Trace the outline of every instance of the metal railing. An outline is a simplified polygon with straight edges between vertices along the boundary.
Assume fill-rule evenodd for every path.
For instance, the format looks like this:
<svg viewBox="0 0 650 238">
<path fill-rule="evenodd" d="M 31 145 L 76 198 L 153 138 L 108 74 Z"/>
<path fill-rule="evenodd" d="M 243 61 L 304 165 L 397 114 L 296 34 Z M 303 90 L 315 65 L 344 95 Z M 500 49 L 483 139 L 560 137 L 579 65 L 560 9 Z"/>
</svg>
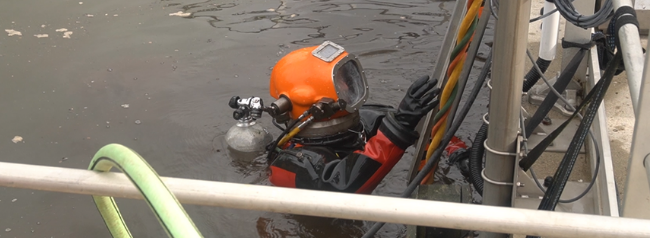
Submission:
<svg viewBox="0 0 650 238">
<path fill-rule="evenodd" d="M 200 205 L 326 217 L 331 217 L 425 226 L 507 233 L 559 237 L 650 237 L 650 220 L 554 212 L 512 208 L 399 198 L 286 188 L 163 177 L 162 180 L 178 199 L 182 203 Z M 141 194 L 124 174 L 109 172 L 98 172 L 85 170 L 0 162 L 0 186 L 90 195 L 97 195 L 136 199 L 143 199 Z"/>
</svg>

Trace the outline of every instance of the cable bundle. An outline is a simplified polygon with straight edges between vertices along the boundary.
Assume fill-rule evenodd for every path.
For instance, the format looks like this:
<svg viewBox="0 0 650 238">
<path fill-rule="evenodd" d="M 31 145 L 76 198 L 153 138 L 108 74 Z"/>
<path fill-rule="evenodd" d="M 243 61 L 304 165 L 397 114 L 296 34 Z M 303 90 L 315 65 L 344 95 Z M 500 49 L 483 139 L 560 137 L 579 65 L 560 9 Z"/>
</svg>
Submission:
<svg viewBox="0 0 650 238">
<path fill-rule="evenodd" d="M 607 0 L 601 9 L 592 15 L 588 16 L 581 15 L 575 8 L 571 2 L 571 0 L 554 0 L 557 9 L 560 13 L 566 20 L 572 24 L 585 29 L 598 26 L 602 24 L 608 20 L 613 16 L 613 4 L 611 0 Z"/>
</svg>

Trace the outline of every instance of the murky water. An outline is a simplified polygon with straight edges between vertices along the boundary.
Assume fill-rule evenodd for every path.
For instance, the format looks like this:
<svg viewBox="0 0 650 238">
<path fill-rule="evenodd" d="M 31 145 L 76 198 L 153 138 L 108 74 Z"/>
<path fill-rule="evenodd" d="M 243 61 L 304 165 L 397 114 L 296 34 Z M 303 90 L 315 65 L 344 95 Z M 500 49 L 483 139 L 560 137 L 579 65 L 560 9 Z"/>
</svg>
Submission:
<svg viewBox="0 0 650 238">
<path fill-rule="evenodd" d="M 432 71 L 455 2 L 451 1 L 259 1 L 184 1 L 178 0 L 46 1 L 25 0 L 0 2 L 0 29 L 19 31 L 22 35 L 0 35 L 0 147 L 3 154 L 0 161 L 84 169 L 101 146 L 111 143 L 120 143 L 140 153 L 161 176 L 268 185 L 263 162 L 237 159 L 225 149 L 222 137 L 233 123 L 227 101 L 233 95 L 257 95 L 270 102 L 268 79 L 273 65 L 284 55 L 293 50 L 331 40 L 358 55 L 366 71 L 371 89 L 369 102 L 397 105 L 411 82 Z M 0 237 L 110 237 L 90 196 L 15 189 L 0 187 Z M 186 205 L 186 210 L 205 237 L 358 237 L 372 224 L 366 222 Z M 144 201 L 118 199 L 119 205 L 135 237 L 166 237 Z M 412 154 L 412 148 L 373 193 L 385 196 L 398 196 L 404 188 Z M 458 135 L 468 143 L 480 126 L 480 114 L 485 111 L 487 93 L 485 90 Z M 387 224 L 377 237 L 402 237 L 407 229 L 403 225 Z M 457 168 L 444 169 L 445 181 L 465 183 Z M 275 134 L 268 118 L 261 120 Z M 12 143 L 14 136 L 24 137 L 23 142 Z M 486 37 L 491 39 L 491 28 Z"/>
</svg>

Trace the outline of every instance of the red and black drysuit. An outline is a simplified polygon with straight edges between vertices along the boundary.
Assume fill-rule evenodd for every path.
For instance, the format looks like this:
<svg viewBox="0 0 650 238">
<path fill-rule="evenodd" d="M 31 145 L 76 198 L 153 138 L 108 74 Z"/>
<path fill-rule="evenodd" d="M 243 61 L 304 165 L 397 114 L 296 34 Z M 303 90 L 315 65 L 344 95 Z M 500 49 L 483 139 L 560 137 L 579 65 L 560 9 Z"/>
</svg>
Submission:
<svg viewBox="0 0 650 238">
<path fill-rule="evenodd" d="M 412 84 L 397 110 L 390 107 L 374 105 L 362 107 L 359 111 L 361 123 L 347 132 L 318 139 L 295 138 L 284 149 L 272 157 L 270 164 L 271 173 L 270 182 L 277 186 L 333 191 L 352 192 L 370 194 L 400 159 L 406 149 L 417 140 L 418 134 L 414 129 L 421 118 L 438 104 L 436 97 L 440 91 L 435 87 L 437 80 L 428 81 L 428 77 L 423 77 Z M 369 138 L 366 143 L 364 138 Z"/>
</svg>

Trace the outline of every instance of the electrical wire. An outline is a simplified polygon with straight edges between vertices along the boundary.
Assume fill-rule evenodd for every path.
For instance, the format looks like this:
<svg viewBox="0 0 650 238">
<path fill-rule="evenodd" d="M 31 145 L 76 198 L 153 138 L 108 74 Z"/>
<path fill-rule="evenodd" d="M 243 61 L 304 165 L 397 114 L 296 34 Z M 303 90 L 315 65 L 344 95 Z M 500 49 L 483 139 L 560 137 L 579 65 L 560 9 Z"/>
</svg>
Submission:
<svg viewBox="0 0 650 238">
<path fill-rule="evenodd" d="M 594 144 L 597 159 L 594 173 L 590 182 L 587 188 L 579 195 L 575 198 L 567 200 L 559 200 L 563 203 L 567 203 L 574 202 L 582 198 L 593 186 L 597 177 L 601 159 L 600 150 L 600 145 L 593 134 L 590 129 L 588 133 Z M 563 102 L 568 106 L 570 110 L 574 111 L 577 109 L 571 105 L 566 98 L 562 95 L 552 86 L 550 82 L 544 75 L 541 70 L 537 65 L 532 55 L 527 48 L 526 52 L 529 59 L 533 63 L 533 67 L 537 70 L 540 75 L 542 79 L 547 85 L 552 92 Z M 535 182 L 540 189 L 544 192 L 547 191 L 539 183 L 536 176 L 534 172 L 531 167 L 531 174 Z M 577 116 L 582 119 L 584 117 L 579 113 L 577 113 Z"/>
</svg>

